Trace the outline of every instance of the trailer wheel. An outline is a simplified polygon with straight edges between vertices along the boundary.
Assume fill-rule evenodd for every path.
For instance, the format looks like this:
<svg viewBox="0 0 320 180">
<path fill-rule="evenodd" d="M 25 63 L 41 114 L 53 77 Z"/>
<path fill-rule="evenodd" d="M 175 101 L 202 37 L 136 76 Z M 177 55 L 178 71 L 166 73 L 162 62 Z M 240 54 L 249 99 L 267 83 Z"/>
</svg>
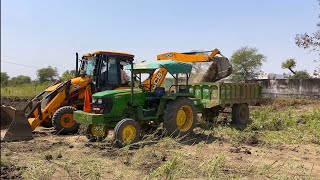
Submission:
<svg viewBox="0 0 320 180">
<path fill-rule="evenodd" d="M 116 142 L 119 147 L 123 147 L 126 145 L 135 143 L 139 141 L 140 139 L 141 130 L 140 126 L 135 120 L 127 118 L 125 118 L 118 122 L 114 130 L 114 134 Z"/>
<path fill-rule="evenodd" d="M 108 130 L 106 126 L 99 125 L 95 125 L 91 124 L 87 126 L 86 136 L 89 140 L 91 142 L 98 142 L 102 141 L 106 138 L 108 134 Z"/>
<path fill-rule="evenodd" d="M 235 104 L 234 106 L 233 104 L 232 111 L 232 122 L 239 124 L 246 125 L 249 123 L 249 109 L 247 104 Z"/>
<path fill-rule="evenodd" d="M 79 126 L 79 124 L 74 120 L 73 116 L 73 112 L 77 110 L 76 108 L 69 106 L 65 106 L 60 108 L 59 108 L 54 114 L 52 118 L 52 123 L 55 129 L 58 133 L 59 134 L 67 134 L 71 133 L 73 134 L 77 132 L 78 132 Z"/>
<path fill-rule="evenodd" d="M 183 136 L 192 132 L 194 128 L 196 120 L 196 111 L 195 106 L 193 101 L 187 98 L 179 98 L 167 104 L 166 108 L 164 112 L 163 121 L 164 128 L 166 129 L 168 134 L 174 137 L 179 136 Z"/>
</svg>

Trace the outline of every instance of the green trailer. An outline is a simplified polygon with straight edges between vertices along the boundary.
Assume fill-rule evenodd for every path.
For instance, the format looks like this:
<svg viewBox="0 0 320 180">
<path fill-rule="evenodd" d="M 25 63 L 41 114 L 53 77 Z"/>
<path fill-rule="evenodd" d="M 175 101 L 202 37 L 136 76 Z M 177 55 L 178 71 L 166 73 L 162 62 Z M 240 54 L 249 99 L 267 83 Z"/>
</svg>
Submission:
<svg viewBox="0 0 320 180">
<path fill-rule="evenodd" d="M 197 113 L 212 117 L 216 116 L 226 108 L 231 106 L 233 120 L 242 124 L 246 124 L 249 119 L 249 112 L 248 105 L 258 105 L 261 95 L 261 86 L 258 84 L 236 84 L 214 83 L 201 83 L 191 85 L 188 83 L 193 64 L 167 60 L 148 63 L 142 63 L 138 65 L 129 64 L 126 68 L 131 70 L 131 82 L 139 83 L 139 89 L 133 84 L 131 84 L 131 89 L 110 90 L 97 93 L 92 96 L 92 112 L 74 111 L 74 119 L 79 123 L 87 125 L 87 137 L 92 141 L 99 141 L 104 139 L 107 135 L 109 129 L 113 129 L 115 138 L 119 146 L 139 141 L 141 133 L 141 128 L 153 126 L 158 126 L 162 123 L 168 134 L 172 136 L 183 136 L 192 132 L 195 126 L 197 119 Z M 145 89 L 152 89 L 153 84 L 149 84 L 150 88 L 145 88 L 141 78 L 145 72 L 151 77 L 156 70 L 162 68 L 168 69 L 167 70 L 177 82 L 167 90 L 163 87 L 157 87 L 152 90 Z M 179 84 L 178 78 L 180 74 L 185 74 L 185 83 Z"/>
<path fill-rule="evenodd" d="M 201 83 L 193 84 L 189 91 L 194 95 L 195 104 L 198 110 L 202 112 L 202 116 L 203 116 L 208 120 L 212 120 L 219 115 L 219 113 L 224 111 L 225 108 L 232 108 L 232 122 L 238 123 L 246 125 L 249 120 L 249 110 L 248 105 L 259 105 L 261 100 L 262 92 L 262 86 L 257 83 L 213 83 L 205 82 Z"/>
</svg>

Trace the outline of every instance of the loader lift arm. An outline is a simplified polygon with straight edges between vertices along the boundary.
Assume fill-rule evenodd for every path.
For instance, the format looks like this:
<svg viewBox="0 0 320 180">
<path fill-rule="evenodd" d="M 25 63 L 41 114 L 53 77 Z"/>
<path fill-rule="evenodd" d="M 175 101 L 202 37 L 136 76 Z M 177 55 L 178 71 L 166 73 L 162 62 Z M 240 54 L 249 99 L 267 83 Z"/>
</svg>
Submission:
<svg viewBox="0 0 320 180">
<path fill-rule="evenodd" d="M 224 56 L 222 54 L 219 49 L 215 49 L 210 51 L 198 51 L 181 53 L 177 52 L 169 52 L 157 55 L 157 60 L 172 60 L 182 62 L 196 63 L 203 62 L 212 62 L 211 66 L 209 68 L 207 73 L 209 78 L 204 78 L 205 81 L 215 82 L 230 75 L 232 71 L 232 67 L 228 59 Z M 143 84 L 145 85 L 146 89 L 146 90 L 150 90 L 149 87 L 155 88 L 161 86 L 168 72 L 165 68 L 160 68 L 158 71 L 153 74 L 153 76 L 145 80 Z M 149 86 L 151 81 L 152 85 L 153 86 Z M 205 55 L 206 53 L 210 53 L 209 55 Z"/>
</svg>

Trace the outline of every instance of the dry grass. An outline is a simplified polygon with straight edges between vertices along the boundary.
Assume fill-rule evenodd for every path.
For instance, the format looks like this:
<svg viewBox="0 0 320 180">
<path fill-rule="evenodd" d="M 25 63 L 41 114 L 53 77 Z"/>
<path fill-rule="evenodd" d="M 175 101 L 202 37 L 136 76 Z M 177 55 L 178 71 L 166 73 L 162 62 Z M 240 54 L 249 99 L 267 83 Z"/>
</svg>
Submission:
<svg viewBox="0 0 320 180">
<path fill-rule="evenodd" d="M 315 179 L 320 177 L 320 146 L 313 138 L 317 138 L 319 119 L 319 109 L 313 103 L 309 104 L 290 106 L 291 109 L 279 108 L 274 104 L 267 107 L 257 108 L 252 112 L 253 123 L 249 126 L 244 128 L 223 124 L 217 125 L 213 128 L 205 129 L 197 128 L 194 135 L 181 138 L 160 138 L 157 132 L 145 135 L 142 142 L 122 148 L 113 147 L 110 139 L 100 143 L 88 143 L 84 136 L 40 136 L 29 142 L 1 143 L 1 164 L 11 165 L 13 164 L 19 167 L 26 167 L 20 169 L 23 179 L 30 179 Z M 305 120 L 301 124 L 301 119 Z"/>
</svg>

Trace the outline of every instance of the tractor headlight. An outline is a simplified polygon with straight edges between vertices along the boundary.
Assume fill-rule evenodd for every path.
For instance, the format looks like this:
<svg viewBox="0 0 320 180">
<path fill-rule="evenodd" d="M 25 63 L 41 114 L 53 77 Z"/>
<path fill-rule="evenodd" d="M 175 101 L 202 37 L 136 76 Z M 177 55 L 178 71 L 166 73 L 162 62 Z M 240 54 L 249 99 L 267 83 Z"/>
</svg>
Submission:
<svg viewBox="0 0 320 180">
<path fill-rule="evenodd" d="M 92 103 L 96 103 L 97 101 L 97 99 L 93 98 L 92 101 Z"/>
<path fill-rule="evenodd" d="M 98 98 L 94 100 L 93 99 L 92 108 L 93 112 L 96 114 L 106 114 L 111 112 L 113 104 L 113 102 L 112 98 L 106 98 L 102 99 Z"/>
</svg>

